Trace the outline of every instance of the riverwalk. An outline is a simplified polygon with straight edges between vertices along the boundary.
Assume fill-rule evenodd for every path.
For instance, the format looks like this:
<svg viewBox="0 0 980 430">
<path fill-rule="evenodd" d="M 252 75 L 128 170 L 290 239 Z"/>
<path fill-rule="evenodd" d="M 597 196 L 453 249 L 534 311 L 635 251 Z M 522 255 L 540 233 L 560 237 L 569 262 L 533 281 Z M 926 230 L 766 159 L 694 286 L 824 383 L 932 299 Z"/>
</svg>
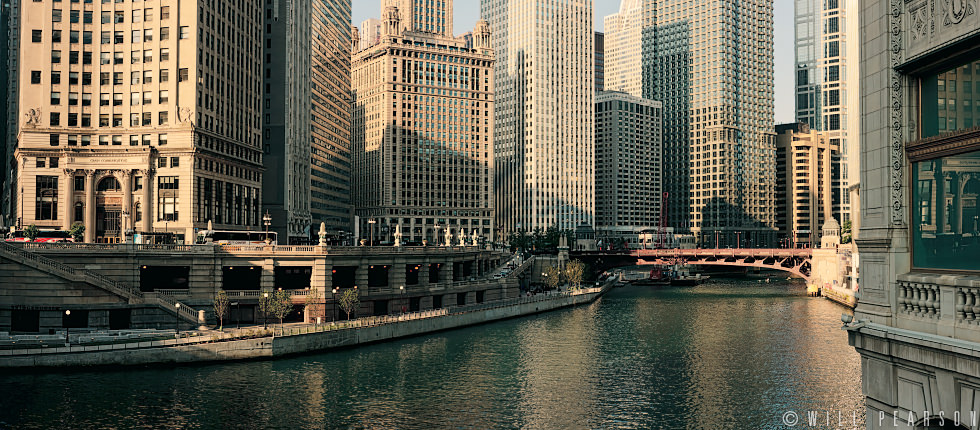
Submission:
<svg viewBox="0 0 980 430">
<path fill-rule="evenodd" d="M 15 349 L 0 349 L 0 368 L 139 365 L 159 363 L 184 363 L 276 358 L 295 354 L 349 347 L 435 332 L 538 313 L 593 302 L 613 286 L 610 282 L 598 287 L 557 293 L 532 295 L 498 301 L 404 314 L 362 318 L 351 321 L 316 325 L 288 325 L 283 328 L 272 326 L 268 329 L 255 328 L 185 333 L 182 338 L 105 344 Z"/>
</svg>

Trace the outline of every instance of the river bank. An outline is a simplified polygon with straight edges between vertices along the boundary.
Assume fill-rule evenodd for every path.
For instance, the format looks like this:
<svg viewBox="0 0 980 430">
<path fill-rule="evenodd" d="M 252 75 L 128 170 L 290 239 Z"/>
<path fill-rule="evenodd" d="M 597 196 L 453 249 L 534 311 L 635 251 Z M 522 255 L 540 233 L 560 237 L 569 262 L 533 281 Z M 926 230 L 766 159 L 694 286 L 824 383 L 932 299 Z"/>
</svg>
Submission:
<svg viewBox="0 0 980 430">
<path fill-rule="evenodd" d="M 266 359 L 305 353 L 357 346 L 530 315 L 593 302 L 612 287 L 607 283 L 601 287 L 577 290 L 573 293 L 544 294 L 447 309 L 439 309 L 403 315 L 365 318 L 346 323 L 290 328 L 279 330 L 231 333 L 216 333 L 190 338 L 104 345 L 10 350 L 0 350 L 0 368 L 141 365 L 159 363 L 182 363 Z"/>
</svg>

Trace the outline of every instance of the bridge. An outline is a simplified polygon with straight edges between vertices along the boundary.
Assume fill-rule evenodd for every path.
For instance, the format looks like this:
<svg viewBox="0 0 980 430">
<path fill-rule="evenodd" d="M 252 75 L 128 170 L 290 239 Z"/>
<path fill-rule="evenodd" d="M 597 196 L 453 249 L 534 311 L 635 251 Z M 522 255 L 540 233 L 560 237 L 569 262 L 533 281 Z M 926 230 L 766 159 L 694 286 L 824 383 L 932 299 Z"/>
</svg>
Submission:
<svg viewBox="0 0 980 430">
<path fill-rule="evenodd" d="M 748 248 L 725 248 L 723 249 L 646 249 L 617 252 L 613 251 L 606 252 L 596 251 L 572 252 L 571 257 L 585 260 L 599 271 L 631 264 L 642 265 L 657 265 L 686 264 L 708 266 L 726 266 L 747 267 L 780 270 L 810 281 L 812 269 L 811 265 L 812 249 Z"/>
</svg>

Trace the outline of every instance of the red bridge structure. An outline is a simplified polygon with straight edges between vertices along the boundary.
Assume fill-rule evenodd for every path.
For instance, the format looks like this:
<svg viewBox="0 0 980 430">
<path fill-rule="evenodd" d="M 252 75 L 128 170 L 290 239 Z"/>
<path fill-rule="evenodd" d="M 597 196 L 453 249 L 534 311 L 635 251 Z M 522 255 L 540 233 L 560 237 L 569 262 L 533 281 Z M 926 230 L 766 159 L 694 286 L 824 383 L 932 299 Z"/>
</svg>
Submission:
<svg viewBox="0 0 980 430">
<path fill-rule="evenodd" d="M 811 269 L 812 249 L 750 248 L 725 248 L 723 249 L 649 249 L 625 251 L 594 251 L 572 252 L 570 258 L 581 258 L 600 271 L 626 265 L 660 265 L 685 264 L 707 266 L 730 266 L 763 268 L 784 271 L 810 281 Z"/>
</svg>

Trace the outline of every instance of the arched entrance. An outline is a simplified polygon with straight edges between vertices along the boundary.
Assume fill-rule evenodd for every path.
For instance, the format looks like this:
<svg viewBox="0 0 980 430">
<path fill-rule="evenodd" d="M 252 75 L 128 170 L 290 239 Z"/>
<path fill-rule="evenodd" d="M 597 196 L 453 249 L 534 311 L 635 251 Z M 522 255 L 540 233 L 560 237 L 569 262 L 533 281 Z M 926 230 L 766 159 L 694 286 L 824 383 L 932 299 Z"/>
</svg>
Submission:
<svg viewBox="0 0 980 430">
<path fill-rule="evenodd" d="M 121 232 L 122 190 L 119 182 L 115 177 L 110 175 L 99 180 L 96 187 L 96 242 L 101 243 L 119 243 Z"/>
</svg>

